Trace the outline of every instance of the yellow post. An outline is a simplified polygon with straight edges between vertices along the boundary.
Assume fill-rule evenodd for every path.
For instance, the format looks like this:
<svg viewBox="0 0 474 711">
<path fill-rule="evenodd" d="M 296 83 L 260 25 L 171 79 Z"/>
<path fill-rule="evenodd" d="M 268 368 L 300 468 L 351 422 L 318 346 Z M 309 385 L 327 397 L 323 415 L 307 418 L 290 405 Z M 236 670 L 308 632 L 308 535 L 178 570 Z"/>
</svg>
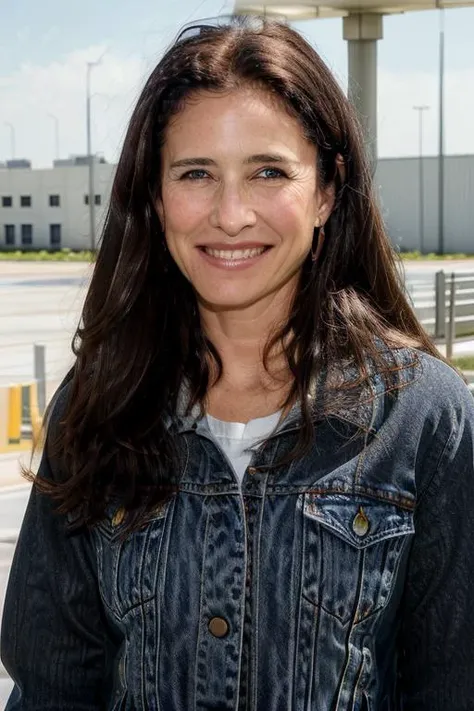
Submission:
<svg viewBox="0 0 474 711">
<path fill-rule="evenodd" d="M 14 385 L 9 387 L 7 423 L 7 438 L 8 444 L 19 444 L 21 440 L 21 393 L 22 395 L 21 385 Z"/>
<path fill-rule="evenodd" d="M 0 451 L 8 446 L 9 407 L 9 387 L 0 387 Z"/>
</svg>

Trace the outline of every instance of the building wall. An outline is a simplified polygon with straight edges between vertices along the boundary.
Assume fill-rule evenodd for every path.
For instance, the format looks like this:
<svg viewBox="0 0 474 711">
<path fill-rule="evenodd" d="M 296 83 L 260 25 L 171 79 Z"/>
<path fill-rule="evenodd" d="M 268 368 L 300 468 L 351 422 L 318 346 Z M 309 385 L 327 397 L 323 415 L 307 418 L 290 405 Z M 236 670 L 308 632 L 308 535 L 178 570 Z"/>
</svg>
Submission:
<svg viewBox="0 0 474 711">
<path fill-rule="evenodd" d="M 77 250 L 90 248 L 89 209 L 84 199 L 88 192 L 88 167 L 72 165 L 40 170 L 18 169 L 8 169 L 0 170 L 0 249 L 5 248 L 5 224 L 15 224 L 15 246 L 20 249 L 25 248 L 21 244 L 21 224 L 29 224 L 33 225 L 33 249 L 50 249 L 50 224 L 61 224 L 61 247 Z M 115 166 L 97 163 L 94 170 L 95 194 L 101 196 L 101 205 L 95 207 L 96 229 L 96 237 L 99 237 L 110 195 Z M 20 199 L 21 195 L 31 195 L 32 207 L 20 207 Z M 50 207 L 49 195 L 60 195 L 60 207 Z M 13 200 L 13 207 L 2 207 L 2 196 L 11 196 Z"/>
<path fill-rule="evenodd" d="M 379 192 L 384 217 L 393 242 L 404 250 L 420 250 L 420 163 L 418 158 L 379 159 L 376 174 L 376 182 Z M 445 184 L 444 195 L 444 236 L 445 252 L 474 253 L 474 156 L 447 156 L 444 161 Z M 438 157 L 424 157 L 423 162 L 424 242 L 425 252 L 436 252 L 438 248 Z"/>
</svg>

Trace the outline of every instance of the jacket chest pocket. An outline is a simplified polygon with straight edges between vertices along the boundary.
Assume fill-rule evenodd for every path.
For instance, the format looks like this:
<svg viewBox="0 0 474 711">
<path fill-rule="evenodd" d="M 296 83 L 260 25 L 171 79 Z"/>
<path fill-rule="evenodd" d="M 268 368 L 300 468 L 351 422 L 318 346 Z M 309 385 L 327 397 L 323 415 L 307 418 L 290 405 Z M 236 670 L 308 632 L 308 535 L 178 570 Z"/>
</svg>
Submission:
<svg viewBox="0 0 474 711">
<path fill-rule="evenodd" d="M 166 525 L 172 502 L 168 501 L 156 509 L 148 518 L 142 528 L 124 536 L 124 513 L 122 509 L 111 509 L 105 518 L 92 530 L 96 548 L 99 574 L 99 584 L 104 603 L 120 618 L 126 615 L 132 608 L 145 603 L 157 594 L 159 568 L 163 549 Z"/>
<path fill-rule="evenodd" d="M 384 606 L 391 592 L 402 552 L 414 529 L 413 512 L 382 500 L 342 494 L 316 494 L 308 493 L 303 496 L 304 544 L 302 579 L 302 592 L 305 598 L 345 624 L 352 620 L 357 623 L 378 611 Z"/>
</svg>

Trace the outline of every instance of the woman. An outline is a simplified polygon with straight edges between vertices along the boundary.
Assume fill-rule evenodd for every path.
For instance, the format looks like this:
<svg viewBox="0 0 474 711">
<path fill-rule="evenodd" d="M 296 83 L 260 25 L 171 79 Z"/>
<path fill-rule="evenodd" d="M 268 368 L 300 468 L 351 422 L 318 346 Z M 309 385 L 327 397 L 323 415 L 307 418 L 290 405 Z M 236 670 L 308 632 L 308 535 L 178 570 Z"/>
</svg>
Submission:
<svg viewBox="0 0 474 711">
<path fill-rule="evenodd" d="M 152 72 L 134 111 L 116 174 L 108 216 L 75 347 L 76 364 L 53 406 L 45 451 L 21 533 L 7 593 L 2 638 L 4 665 L 16 683 L 7 711 L 127 709 L 269 711 L 468 711 L 474 702 L 474 563 L 471 553 L 474 518 L 473 466 L 474 404 L 460 377 L 440 358 L 416 320 L 400 285 L 393 253 L 377 207 L 359 129 L 347 100 L 315 51 L 289 26 L 266 21 L 236 21 L 184 31 Z"/>
</svg>

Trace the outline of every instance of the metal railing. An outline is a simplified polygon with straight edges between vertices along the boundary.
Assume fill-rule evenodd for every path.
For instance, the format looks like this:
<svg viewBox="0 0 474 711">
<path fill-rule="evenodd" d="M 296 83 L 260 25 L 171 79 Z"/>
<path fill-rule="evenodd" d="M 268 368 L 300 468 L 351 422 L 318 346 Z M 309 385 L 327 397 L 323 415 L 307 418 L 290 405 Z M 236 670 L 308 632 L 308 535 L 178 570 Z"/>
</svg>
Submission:
<svg viewBox="0 0 474 711">
<path fill-rule="evenodd" d="M 420 278 L 407 282 L 407 292 L 411 300 L 418 318 L 425 329 L 436 343 L 446 342 L 446 354 L 448 358 L 452 357 L 454 340 L 458 338 L 472 335 L 474 341 L 474 273 L 457 273 L 447 274 L 443 271 L 438 271 L 434 277 Z"/>
</svg>

